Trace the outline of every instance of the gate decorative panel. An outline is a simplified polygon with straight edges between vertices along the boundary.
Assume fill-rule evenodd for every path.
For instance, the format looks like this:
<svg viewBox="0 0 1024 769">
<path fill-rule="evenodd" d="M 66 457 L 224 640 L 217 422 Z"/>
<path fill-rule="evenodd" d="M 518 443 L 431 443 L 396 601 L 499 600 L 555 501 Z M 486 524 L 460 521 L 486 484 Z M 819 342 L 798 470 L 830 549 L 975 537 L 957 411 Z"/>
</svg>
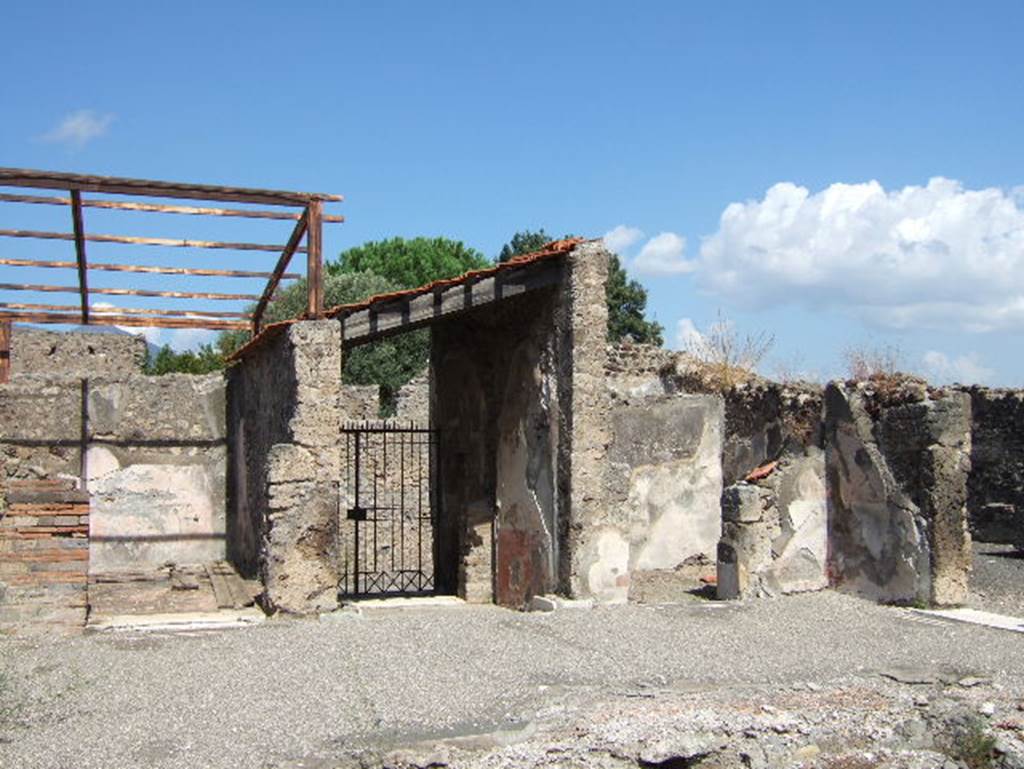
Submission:
<svg viewBox="0 0 1024 769">
<path fill-rule="evenodd" d="M 344 447 L 341 521 L 339 529 L 342 574 L 339 589 L 341 595 L 356 596 L 425 594 L 434 591 L 434 532 L 437 519 L 436 489 L 438 432 L 429 428 L 391 423 L 350 423 L 343 428 Z"/>
</svg>

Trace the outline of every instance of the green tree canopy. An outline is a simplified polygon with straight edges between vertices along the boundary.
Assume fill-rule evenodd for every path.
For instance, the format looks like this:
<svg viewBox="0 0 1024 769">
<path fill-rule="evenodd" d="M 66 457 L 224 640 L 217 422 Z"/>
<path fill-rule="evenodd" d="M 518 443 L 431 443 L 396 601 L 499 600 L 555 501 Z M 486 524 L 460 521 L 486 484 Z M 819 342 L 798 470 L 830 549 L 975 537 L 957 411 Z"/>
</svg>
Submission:
<svg viewBox="0 0 1024 769">
<path fill-rule="evenodd" d="M 497 258 L 497 262 L 505 262 L 516 256 L 539 250 L 554 239 L 542 228 L 536 231 L 527 230 L 516 232 L 508 243 L 504 244 Z"/>
<path fill-rule="evenodd" d="M 613 254 L 609 262 L 609 271 L 606 292 L 608 307 L 608 334 L 610 342 L 618 342 L 628 335 L 636 342 L 661 346 L 663 343 L 663 327 L 655 321 L 646 320 L 645 314 L 647 299 L 647 292 L 639 282 L 628 277 L 620 262 L 618 256 Z"/>
<path fill-rule="evenodd" d="M 151 375 L 161 375 L 171 373 L 206 374 L 221 370 L 224 366 L 223 358 L 220 350 L 209 344 L 204 344 L 194 351 L 175 352 L 169 345 L 165 345 L 153 356 L 147 347 L 147 356 L 144 368 L 145 373 Z"/>
<path fill-rule="evenodd" d="M 491 264 L 481 253 L 459 242 L 440 237 L 434 238 L 419 237 L 407 240 L 398 237 L 387 240 L 369 242 L 342 252 L 336 261 L 325 263 L 325 271 L 329 274 L 368 272 L 382 276 L 400 288 L 415 288 L 440 279 L 455 277 L 471 270 L 487 267 Z"/>
<path fill-rule="evenodd" d="M 429 337 L 425 331 L 415 331 L 353 348 L 346 352 L 343 365 L 342 380 L 348 383 L 380 386 L 383 403 L 390 404 L 401 387 L 423 371 L 427 366 L 429 354 Z M 382 276 L 369 272 L 326 273 L 324 277 L 324 298 L 326 307 L 355 303 L 374 295 L 398 290 L 400 286 Z M 307 300 L 307 282 L 302 279 L 286 287 L 268 307 L 265 317 L 267 323 L 296 317 L 305 311 Z M 248 332 L 231 332 L 221 336 L 220 346 L 225 355 L 247 342 Z"/>
</svg>

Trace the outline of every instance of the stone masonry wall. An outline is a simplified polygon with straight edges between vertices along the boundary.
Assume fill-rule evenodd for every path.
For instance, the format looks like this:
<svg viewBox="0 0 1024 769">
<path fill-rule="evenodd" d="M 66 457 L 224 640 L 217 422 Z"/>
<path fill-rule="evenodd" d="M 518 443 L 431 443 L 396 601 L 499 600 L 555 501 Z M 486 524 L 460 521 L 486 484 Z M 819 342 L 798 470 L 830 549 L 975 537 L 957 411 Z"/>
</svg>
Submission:
<svg viewBox="0 0 1024 769">
<path fill-rule="evenodd" d="M 147 346 L 145 338 L 141 335 L 108 333 L 93 331 L 55 332 L 15 324 L 11 341 L 11 374 L 48 374 L 81 376 L 96 375 L 122 376 L 133 373 L 142 373 L 146 358 Z"/>
<path fill-rule="evenodd" d="M 339 509 L 342 350 L 340 324 L 334 321 L 308 321 L 293 323 L 268 336 L 233 366 L 229 376 L 231 475 L 230 529 L 233 546 L 231 557 L 241 568 L 258 571 L 264 583 L 263 605 L 269 610 L 301 614 L 333 610 L 338 604 L 339 563 L 337 538 Z"/>
<path fill-rule="evenodd" d="M 723 535 L 718 547 L 716 592 L 719 599 L 760 597 L 817 590 L 827 587 L 827 513 L 823 449 L 813 446 L 799 452 L 787 452 L 782 459 L 744 481 L 725 487 L 722 498 Z"/>
<path fill-rule="evenodd" d="M 975 539 L 985 542 L 1013 544 L 1024 550 L 1024 391 L 973 387 L 965 390 L 971 400 L 972 423 L 971 470 L 968 480 L 968 504 L 971 532 Z"/>
<path fill-rule="evenodd" d="M 0 445 L 5 479 L 67 479 L 88 491 L 91 499 L 90 534 L 90 572 L 142 569 L 167 562 L 192 563 L 223 559 L 225 551 L 225 424 L 224 383 L 221 375 L 199 376 L 180 375 L 77 378 L 19 374 L 0 387 Z"/>
<path fill-rule="evenodd" d="M 707 395 L 677 395 L 613 400 L 611 412 L 611 441 L 606 458 L 604 479 L 605 517 L 598 523 L 601 533 L 596 545 L 599 557 L 590 564 L 587 576 L 589 593 L 602 601 L 617 602 L 629 599 L 650 602 L 676 601 L 687 590 L 699 588 L 698 574 L 685 567 L 691 564 L 713 564 L 721 529 L 720 497 L 722 489 L 721 466 L 723 411 L 720 397 Z"/>
<path fill-rule="evenodd" d="M 885 602 L 955 605 L 965 601 L 971 556 L 966 509 L 971 446 L 970 399 L 966 394 L 948 390 L 931 390 L 922 382 L 908 379 L 852 384 L 831 383 L 825 394 L 827 471 L 829 502 L 829 571 L 834 587 Z"/>
</svg>

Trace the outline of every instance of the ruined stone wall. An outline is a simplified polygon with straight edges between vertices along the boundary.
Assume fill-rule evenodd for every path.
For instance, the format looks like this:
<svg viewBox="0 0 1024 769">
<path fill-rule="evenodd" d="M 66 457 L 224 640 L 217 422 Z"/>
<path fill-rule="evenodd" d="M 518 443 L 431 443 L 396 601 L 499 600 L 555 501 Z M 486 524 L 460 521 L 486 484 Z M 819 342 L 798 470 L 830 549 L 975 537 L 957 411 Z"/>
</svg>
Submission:
<svg viewBox="0 0 1024 769">
<path fill-rule="evenodd" d="M 655 602 L 678 600 L 685 591 L 700 588 L 701 566 L 713 564 L 721 529 L 720 498 L 722 489 L 721 466 L 723 414 L 721 398 L 708 395 L 672 395 L 613 400 L 611 410 L 611 439 L 605 463 L 603 519 L 591 522 L 602 531 L 597 542 L 598 558 L 591 563 L 587 575 L 588 593 L 605 602 L 632 600 Z"/>
<path fill-rule="evenodd" d="M 380 406 L 379 387 L 375 385 L 361 385 L 343 384 L 340 389 L 340 400 L 339 407 L 344 421 L 369 421 L 378 419 Z"/>
<path fill-rule="evenodd" d="M 91 573 L 143 568 L 168 562 L 191 563 L 223 559 L 225 551 L 225 412 L 223 379 L 220 375 L 198 376 L 181 375 L 78 378 L 19 374 L 0 387 L 0 444 L 5 479 L 72 479 L 91 495 L 90 566 Z"/>
<path fill-rule="evenodd" d="M 270 610 L 297 613 L 325 612 L 337 607 L 338 567 L 337 536 L 339 511 L 342 347 L 340 324 L 334 321 L 305 321 L 294 323 L 268 335 L 235 364 L 229 374 L 229 401 L 231 492 L 229 525 L 233 544 L 232 559 L 246 570 L 256 569 L 264 583 L 263 605 Z"/>
<path fill-rule="evenodd" d="M 800 451 L 788 452 L 777 462 L 751 477 L 751 481 L 741 481 L 724 488 L 722 499 L 723 531 L 717 557 L 717 598 L 722 599 L 751 598 L 817 590 L 827 587 L 827 515 L 824 450 L 813 446 Z"/>
<path fill-rule="evenodd" d="M 1024 391 L 973 387 L 965 390 L 971 400 L 972 423 L 971 470 L 968 480 L 968 507 L 972 537 L 980 541 L 996 543 L 1015 544 L 1024 550 Z"/>
<path fill-rule="evenodd" d="M 438 533 L 437 581 L 441 591 L 457 593 L 470 601 L 523 605 L 534 595 L 555 589 L 558 563 L 556 465 L 559 405 L 554 352 L 554 291 L 548 288 L 497 303 L 435 325 L 432 331 L 432 380 L 431 403 L 434 424 L 442 435 L 440 470 L 443 518 Z"/>
<path fill-rule="evenodd" d="M 430 397 L 430 384 L 428 375 L 421 375 L 400 388 L 396 397 L 396 412 L 394 418 L 403 423 L 408 422 L 425 425 L 429 423 Z"/>
<path fill-rule="evenodd" d="M 907 379 L 851 384 L 831 383 L 826 390 L 826 453 L 829 502 L 829 568 L 833 586 L 881 601 L 946 605 L 962 603 L 966 597 L 971 552 L 966 510 L 971 447 L 971 407 L 969 395 L 955 391 L 930 389 L 922 382 Z"/>
<path fill-rule="evenodd" d="M 97 331 L 55 332 L 15 324 L 11 341 L 11 370 L 13 374 L 47 374 L 80 376 L 105 375 L 118 377 L 133 373 L 142 373 L 146 358 L 147 348 L 146 339 L 142 335 L 106 333 Z"/>
</svg>

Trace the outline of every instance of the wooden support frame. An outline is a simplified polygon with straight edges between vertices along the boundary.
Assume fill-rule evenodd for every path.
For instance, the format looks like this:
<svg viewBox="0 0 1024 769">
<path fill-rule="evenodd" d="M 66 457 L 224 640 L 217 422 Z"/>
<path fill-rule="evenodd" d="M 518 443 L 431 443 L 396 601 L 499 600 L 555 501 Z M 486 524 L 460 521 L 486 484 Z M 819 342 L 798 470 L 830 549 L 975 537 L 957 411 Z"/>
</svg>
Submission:
<svg viewBox="0 0 1024 769">
<path fill-rule="evenodd" d="M 0 186 L 60 191 L 58 195 L 20 194 L 0 191 L 0 203 L 69 206 L 72 219 L 71 232 L 0 228 L 0 237 L 71 241 L 74 245 L 75 261 L 0 258 L 0 267 L 16 267 L 76 270 L 78 286 L 3 282 L 0 291 L 78 293 L 79 306 L 0 301 L 0 324 L 15 322 L 68 323 L 185 328 L 249 328 L 254 335 L 261 330 L 264 315 L 282 281 L 300 278 L 300 273 L 286 271 L 296 253 L 306 253 L 307 301 L 305 317 L 323 318 L 323 266 L 322 223 L 345 221 L 343 216 L 325 214 L 324 203 L 343 201 L 339 195 L 169 182 L 9 168 L 0 168 Z M 296 223 L 285 245 L 243 242 L 88 233 L 82 211 L 87 208 L 117 211 L 289 221 Z M 86 245 L 91 242 L 144 246 L 214 249 L 279 253 L 273 270 L 237 269 L 101 262 L 89 263 Z M 217 291 L 152 290 L 140 288 L 114 288 L 90 285 L 89 272 L 171 275 L 192 278 L 266 279 L 262 293 L 228 293 Z M 96 295 L 256 302 L 252 312 L 222 312 L 93 306 L 89 298 Z M 217 201 L 282 208 L 232 208 L 129 199 L 133 197 Z M 87 197 L 88 193 L 125 196 L 125 200 Z"/>
</svg>

